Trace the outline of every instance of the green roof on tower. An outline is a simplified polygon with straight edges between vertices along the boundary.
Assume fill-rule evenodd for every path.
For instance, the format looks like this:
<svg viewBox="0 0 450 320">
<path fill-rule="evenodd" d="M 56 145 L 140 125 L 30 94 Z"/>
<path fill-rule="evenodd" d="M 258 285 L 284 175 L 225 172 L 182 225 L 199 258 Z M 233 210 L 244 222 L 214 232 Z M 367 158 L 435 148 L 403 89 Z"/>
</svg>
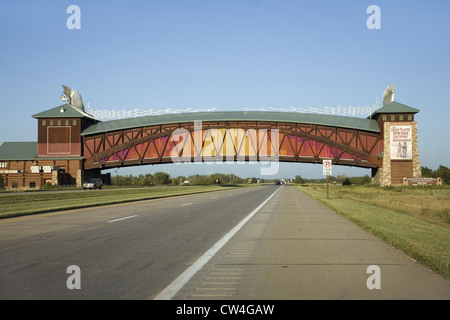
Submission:
<svg viewBox="0 0 450 320">
<path fill-rule="evenodd" d="M 399 113 L 412 113 L 414 114 L 419 112 L 419 110 L 400 103 L 394 101 L 376 110 L 370 117 L 372 117 L 376 114 L 380 114 Z"/>
</svg>

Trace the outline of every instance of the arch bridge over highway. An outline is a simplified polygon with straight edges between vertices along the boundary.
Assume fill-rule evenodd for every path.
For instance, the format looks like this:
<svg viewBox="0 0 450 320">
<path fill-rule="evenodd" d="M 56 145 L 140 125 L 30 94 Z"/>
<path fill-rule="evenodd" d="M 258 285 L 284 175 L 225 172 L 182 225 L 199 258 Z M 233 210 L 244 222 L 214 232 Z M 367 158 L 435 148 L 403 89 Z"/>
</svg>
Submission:
<svg viewBox="0 0 450 320">
<path fill-rule="evenodd" d="M 209 161 L 269 161 L 315 163 L 329 158 L 336 165 L 355 166 L 372 169 L 373 181 L 381 185 L 402 184 L 405 178 L 420 177 L 420 164 L 417 143 L 417 124 L 414 117 L 418 110 L 394 101 L 377 110 L 367 118 L 288 112 L 243 111 L 182 113 L 140 117 L 107 121 L 100 121 L 80 108 L 65 104 L 34 115 L 38 123 L 38 142 L 5 142 L 0 148 L 0 170 L 9 188 L 30 188 L 42 186 L 50 182 L 55 185 L 81 185 L 86 178 L 100 175 L 102 169 L 159 163 Z"/>
<path fill-rule="evenodd" d="M 376 121 L 363 119 L 306 114 L 267 112 L 215 112 L 167 115 L 128 119 L 97 123 L 83 132 L 83 148 L 85 160 L 85 169 L 104 168 L 133 165 L 177 162 L 212 161 L 275 161 L 298 162 L 318 162 L 322 159 L 332 159 L 335 164 L 377 168 L 381 166 L 382 139 Z"/>
</svg>

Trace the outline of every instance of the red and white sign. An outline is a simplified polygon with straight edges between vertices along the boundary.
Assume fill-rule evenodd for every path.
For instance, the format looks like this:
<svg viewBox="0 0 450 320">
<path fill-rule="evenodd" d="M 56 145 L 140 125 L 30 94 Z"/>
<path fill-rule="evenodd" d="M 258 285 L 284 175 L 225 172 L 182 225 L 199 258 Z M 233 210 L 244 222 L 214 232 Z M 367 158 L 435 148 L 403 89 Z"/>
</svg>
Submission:
<svg viewBox="0 0 450 320">
<path fill-rule="evenodd" d="M 411 185 L 437 185 L 438 183 L 438 178 L 420 177 L 418 178 L 408 178 L 408 184 Z"/>
<path fill-rule="evenodd" d="M 332 160 L 323 160 L 323 175 L 331 175 L 332 173 Z"/>
</svg>

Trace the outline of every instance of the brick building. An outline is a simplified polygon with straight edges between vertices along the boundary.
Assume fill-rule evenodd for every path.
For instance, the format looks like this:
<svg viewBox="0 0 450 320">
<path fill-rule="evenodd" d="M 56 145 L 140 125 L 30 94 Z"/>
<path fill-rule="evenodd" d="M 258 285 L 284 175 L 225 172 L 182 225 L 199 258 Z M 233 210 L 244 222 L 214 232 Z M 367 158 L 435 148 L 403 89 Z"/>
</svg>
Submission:
<svg viewBox="0 0 450 320">
<path fill-rule="evenodd" d="M 55 185 L 74 186 L 81 187 L 83 176 L 82 164 L 83 153 L 81 132 L 86 128 L 100 121 L 83 111 L 68 104 L 65 104 L 31 116 L 37 120 L 38 142 L 5 142 L 0 147 L 0 173 L 3 177 L 5 186 L 10 189 L 16 189 L 39 188 L 43 187 L 48 183 Z"/>
</svg>

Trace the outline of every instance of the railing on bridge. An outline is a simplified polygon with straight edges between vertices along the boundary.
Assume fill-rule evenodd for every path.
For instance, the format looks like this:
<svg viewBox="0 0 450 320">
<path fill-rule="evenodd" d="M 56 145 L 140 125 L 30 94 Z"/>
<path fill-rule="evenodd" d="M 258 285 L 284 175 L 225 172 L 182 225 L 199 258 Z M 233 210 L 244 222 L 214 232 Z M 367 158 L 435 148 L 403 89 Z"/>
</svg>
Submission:
<svg viewBox="0 0 450 320">
<path fill-rule="evenodd" d="M 366 106 L 318 106 L 296 107 L 253 107 L 255 108 L 246 107 L 238 108 L 237 111 L 257 111 L 286 112 L 309 113 L 357 117 L 362 117 L 366 118 L 373 114 L 377 109 L 381 107 L 378 102 L 372 105 Z M 179 108 L 151 109 L 123 109 L 119 110 L 111 109 L 93 109 L 89 104 L 86 108 L 86 112 L 91 115 L 100 120 L 113 120 L 137 117 L 167 114 L 173 114 L 199 112 L 209 112 L 226 111 L 222 108 Z"/>
</svg>

